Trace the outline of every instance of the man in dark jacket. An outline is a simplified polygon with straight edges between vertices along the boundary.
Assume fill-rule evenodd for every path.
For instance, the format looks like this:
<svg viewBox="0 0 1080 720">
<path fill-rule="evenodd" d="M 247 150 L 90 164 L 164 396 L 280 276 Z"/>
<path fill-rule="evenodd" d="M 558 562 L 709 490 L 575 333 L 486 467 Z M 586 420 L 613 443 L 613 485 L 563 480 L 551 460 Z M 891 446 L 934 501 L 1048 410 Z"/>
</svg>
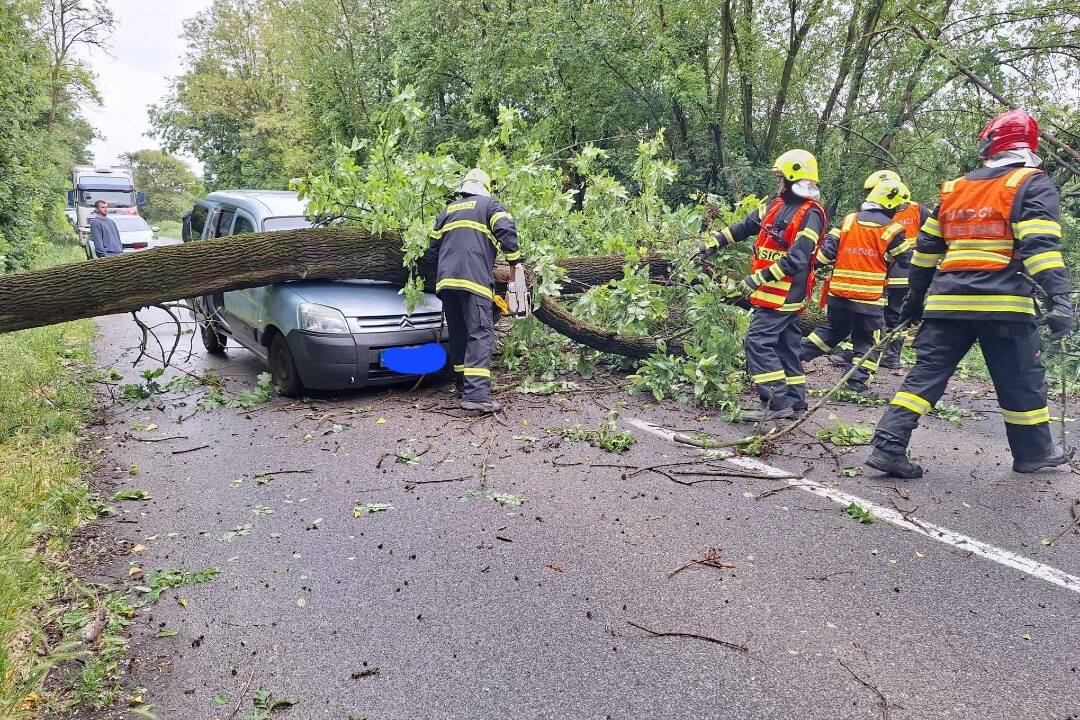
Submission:
<svg viewBox="0 0 1080 720">
<path fill-rule="evenodd" d="M 108 217 L 108 204 L 103 200 L 99 200 L 95 205 L 97 214 L 91 218 L 89 224 L 91 238 L 97 257 L 103 257 L 122 254 L 123 248 L 118 229 L 113 220 Z"/>
<path fill-rule="evenodd" d="M 432 247 L 438 251 L 436 292 L 442 303 L 449 331 L 450 357 L 461 388 L 460 406 L 472 415 L 498 412 L 502 407 L 491 398 L 490 369 L 494 343 L 493 317 L 494 283 L 493 270 L 497 249 L 501 249 L 510 265 L 520 262 L 516 224 L 504 207 L 491 196 L 491 179 L 483 170 L 473 169 L 466 174 L 458 189 L 457 198 L 440 213 L 430 234 Z"/>
<path fill-rule="evenodd" d="M 901 312 L 902 320 L 922 323 L 916 339 L 917 361 L 875 429 L 868 466 L 898 478 L 921 478 L 923 469 L 905 456 L 911 435 L 921 417 L 933 408 L 962 358 L 977 340 L 996 389 L 1016 472 L 1027 473 L 1067 463 L 1072 455 L 1052 441 L 1046 382 L 1031 279 L 1046 293 L 1043 321 L 1050 328 L 1052 342 L 1064 338 L 1073 328 L 1072 285 L 1062 258 L 1059 191 L 1047 174 L 1037 168 L 1042 161 L 1036 154 L 1039 132 L 1035 119 L 1021 110 L 1011 110 L 991 120 L 980 136 L 979 154 L 985 167 L 942 185 L 939 205 L 921 228 L 911 263 L 909 294 Z"/>
</svg>

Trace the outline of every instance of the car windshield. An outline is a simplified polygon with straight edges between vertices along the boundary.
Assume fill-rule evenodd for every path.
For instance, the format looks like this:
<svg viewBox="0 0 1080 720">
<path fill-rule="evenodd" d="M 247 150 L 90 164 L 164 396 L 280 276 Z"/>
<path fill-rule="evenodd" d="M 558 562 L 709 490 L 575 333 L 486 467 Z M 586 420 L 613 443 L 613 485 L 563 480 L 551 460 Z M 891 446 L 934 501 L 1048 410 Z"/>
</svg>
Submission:
<svg viewBox="0 0 1080 720">
<path fill-rule="evenodd" d="M 142 217 L 136 216 L 114 216 L 110 216 L 116 225 L 118 230 L 122 232 L 149 231 L 151 229 L 148 224 Z"/>
<path fill-rule="evenodd" d="M 117 206 L 130 207 L 135 205 L 132 191 L 118 190 L 92 189 L 86 189 L 79 192 L 80 198 L 80 204 L 84 206 L 92 206 L 99 200 L 104 200 L 111 206 Z"/>
<path fill-rule="evenodd" d="M 263 231 L 277 231 L 307 228 L 313 227 L 310 219 L 302 216 L 295 216 L 291 217 L 274 217 L 263 219 Z"/>
</svg>

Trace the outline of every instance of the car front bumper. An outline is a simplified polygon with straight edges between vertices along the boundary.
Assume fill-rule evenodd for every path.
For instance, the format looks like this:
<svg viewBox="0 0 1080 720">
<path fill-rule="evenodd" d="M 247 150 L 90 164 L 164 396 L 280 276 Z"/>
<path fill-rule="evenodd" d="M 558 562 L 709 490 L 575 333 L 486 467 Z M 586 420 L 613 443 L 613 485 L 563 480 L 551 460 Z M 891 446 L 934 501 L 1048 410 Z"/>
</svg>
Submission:
<svg viewBox="0 0 1080 720">
<path fill-rule="evenodd" d="M 307 388 L 315 390 L 335 390 L 384 385 L 416 380 L 416 376 L 399 374 L 380 365 L 380 351 L 390 347 L 414 346 L 438 341 L 438 332 L 428 329 L 380 333 L 363 333 L 332 335 L 293 330 L 286 337 L 302 383 Z M 443 331 L 441 345 L 448 350 L 447 333 Z"/>
</svg>

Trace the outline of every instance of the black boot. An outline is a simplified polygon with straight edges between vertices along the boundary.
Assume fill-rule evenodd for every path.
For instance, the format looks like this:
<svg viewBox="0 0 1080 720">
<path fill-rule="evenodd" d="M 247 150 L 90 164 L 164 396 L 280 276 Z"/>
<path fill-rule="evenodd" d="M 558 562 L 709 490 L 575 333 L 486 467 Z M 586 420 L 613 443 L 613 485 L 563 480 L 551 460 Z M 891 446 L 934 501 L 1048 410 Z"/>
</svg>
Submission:
<svg viewBox="0 0 1080 720">
<path fill-rule="evenodd" d="M 911 462 L 906 455 L 889 453 L 875 447 L 864 464 L 889 476 L 904 479 L 915 479 L 923 476 L 923 469 L 917 464 Z"/>
<path fill-rule="evenodd" d="M 1066 464 L 1072 459 L 1074 452 L 1072 448 L 1067 451 L 1058 445 L 1054 445 L 1051 449 L 1044 457 L 1021 460 L 1014 460 L 1013 467 L 1014 471 L 1020 473 L 1035 473 L 1042 469 L 1054 467 Z"/>
<path fill-rule="evenodd" d="M 793 417 L 795 412 L 791 406 L 777 409 L 769 408 L 767 404 L 763 403 L 757 410 L 745 411 L 740 418 L 740 422 L 766 422 L 781 419 L 787 419 Z"/>
<path fill-rule="evenodd" d="M 829 355 L 827 359 L 829 363 L 835 366 L 845 367 L 852 364 L 852 359 L 848 356 L 847 352 L 840 352 Z"/>
<path fill-rule="evenodd" d="M 874 400 L 878 399 L 878 395 L 865 383 L 849 382 L 845 385 L 847 390 L 869 400 Z"/>
<path fill-rule="evenodd" d="M 501 409 L 501 404 L 493 400 L 489 400 L 485 402 L 477 402 L 462 400 L 460 404 L 461 409 L 465 411 L 467 415 L 484 415 L 498 413 Z"/>
</svg>

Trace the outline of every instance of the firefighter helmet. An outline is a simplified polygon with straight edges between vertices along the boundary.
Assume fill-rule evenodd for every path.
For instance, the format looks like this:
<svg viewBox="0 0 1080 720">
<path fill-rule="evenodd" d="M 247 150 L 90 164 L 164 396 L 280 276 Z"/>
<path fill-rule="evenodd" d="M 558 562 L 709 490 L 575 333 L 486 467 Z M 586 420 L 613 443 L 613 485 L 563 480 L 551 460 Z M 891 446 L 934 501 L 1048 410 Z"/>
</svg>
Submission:
<svg viewBox="0 0 1080 720">
<path fill-rule="evenodd" d="M 771 168 L 792 183 L 801 180 L 819 181 L 818 162 L 814 155 L 807 151 L 799 149 L 792 149 L 779 156 Z"/>
<path fill-rule="evenodd" d="M 979 136 L 978 154 L 981 159 L 988 159 L 1001 152 L 1014 149 L 1022 149 L 1037 150 L 1039 133 L 1039 126 L 1034 117 L 1022 110 L 1013 109 L 998 115 L 991 119 Z"/>
<path fill-rule="evenodd" d="M 895 209 L 910 201 L 910 191 L 904 183 L 891 180 L 883 180 L 872 188 L 866 198 L 867 202 L 875 203 L 887 210 Z"/>
<path fill-rule="evenodd" d="M 473 168 L 464 176 L 458 187 L 458 192 L 466 194 L 481 195 L 489 195 L 491 191 L 492 180 L 486 172 L 478 168 Z"/>
<path fill-rule="evenodd" d="M 902 179 L 895 171 L 884 169 L 875 172 L 868 176 L 864 182 L 864 190 L 871 190 L 879 183 L 883 181 L 890 180 L 898 183 L 902 183 Z"/>
</svg>

